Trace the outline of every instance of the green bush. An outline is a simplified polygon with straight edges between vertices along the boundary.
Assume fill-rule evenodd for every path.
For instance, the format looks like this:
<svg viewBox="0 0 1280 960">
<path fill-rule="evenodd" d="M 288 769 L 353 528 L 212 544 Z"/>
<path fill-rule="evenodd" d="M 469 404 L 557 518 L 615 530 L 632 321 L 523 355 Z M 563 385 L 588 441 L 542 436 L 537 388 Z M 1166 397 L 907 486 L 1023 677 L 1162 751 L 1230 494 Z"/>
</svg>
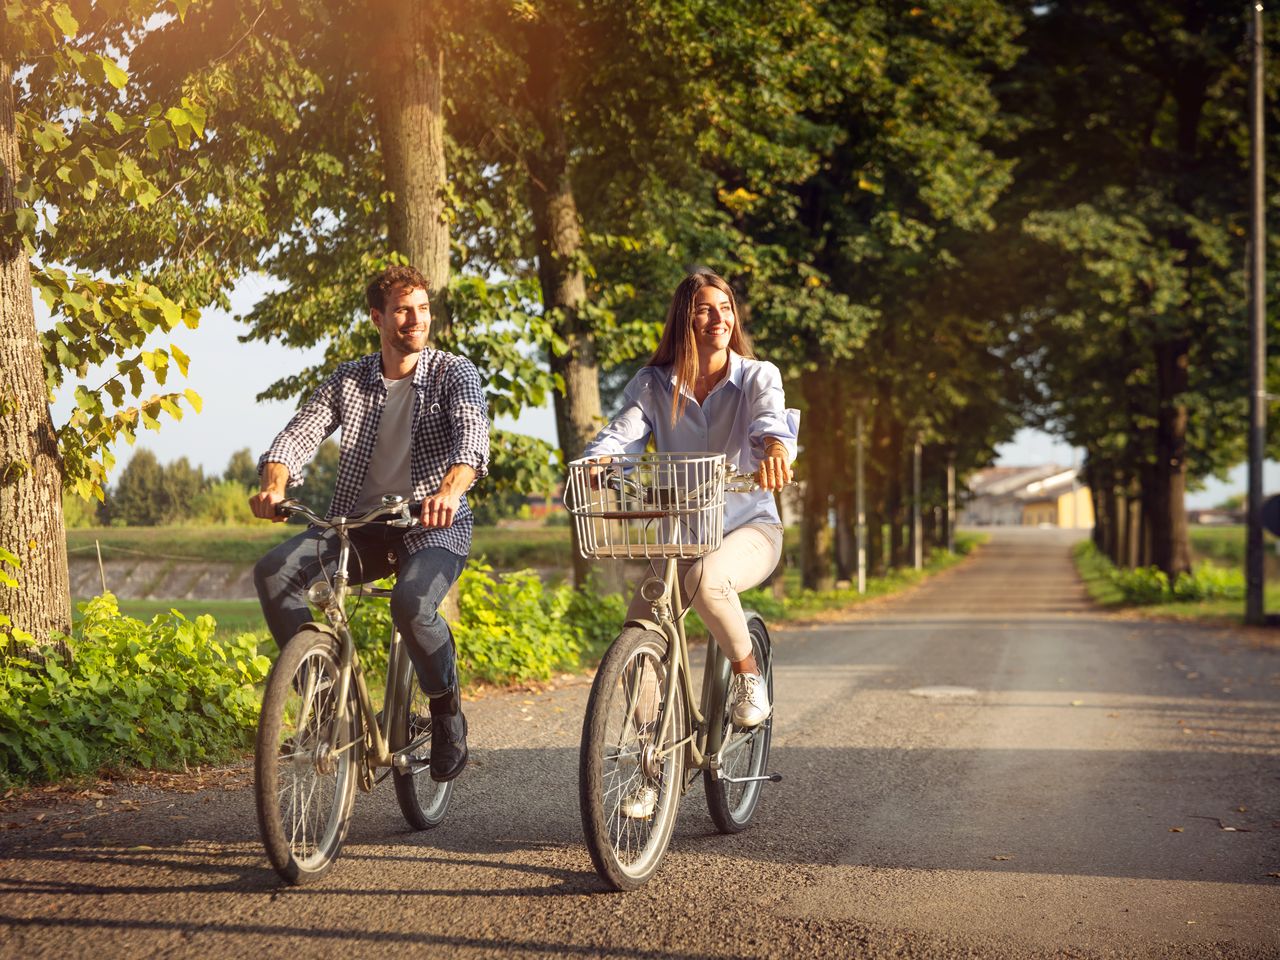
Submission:
<svg viewBox="0 0 1280 960">
<path fill-rule="evenodd" d="M 555 671 L 576 668 L 583 650 L 583 632 L 568 619 L 574 591 L 568 584 L 547 588 L 532 569 L 492 577 L 492 568 L 483 563 L 471 563 L 460 577 L 459 618 L 453 629 L 458 649 L 459 674 L 463 681 L 476 680 L 500 683 L 531 679 L 549 679 Z"/>
<path fill-rule="evenodd" d="M 586 589 L 572 592 L 567 617 L 570 624 L 581 632 L 583 651 L 592 659 L 599 657 L 618 634 L 624 622 L 629 599 L 618 593 L 599 593 L 593 580 L 588 582 Z"/>
<path fill-rule="evenodd" d="M 214 639 L 215 623 L 208 615 L 189 620 L 175 611 L 157 616 L 148 624 L 120 615 L 115 597 L 106 593 L 81 605 L 83 617 L 74 636 L 66 639 L 72 655 L 67 663 L 54 656 L 42 662 L 14 656 L 0 661 L 0 781 L 11 783 L 89 773 L 108 763 L 138 764 L 150 768 L 216 760 L 251 743 L 260 705 L 254 686 L 266 676 L 270 661 L 257 653 L 254 636 L 246 634 L 226 643 Z"/>
<path fill-rule="evenodd" d="M 1201 601 L 1221 599 L 1243 599 L 1246 587 L 1244 573 L 1240 570 L 1217 566 L 1205 560 L 1196 566 L 1191 574 L 1183 573 L 1178 577 L 1173 587 L 1174 598 L 1187 601 Z"/>
<path fill-rule="evenodd" d="M 187 511 L 185 522 L 196 524 L 215 524 L 224 525 L 253 523 L 255 519 L 249 506 L 250 490 L 239 482 L 231 480 L 221 480 L 213 482 L 197 494 L 192 500 Z"/>
<path fill-rule="evenodd" d="M 1147 605 L 1165 602 L 1173 596 L 1167 575 L 1155 565 L 1130 569 L 1114 568 L 1110 575 L 1114 584 L 1121 592 L 1126 602 L 1139 605 Z"/>
</svg>

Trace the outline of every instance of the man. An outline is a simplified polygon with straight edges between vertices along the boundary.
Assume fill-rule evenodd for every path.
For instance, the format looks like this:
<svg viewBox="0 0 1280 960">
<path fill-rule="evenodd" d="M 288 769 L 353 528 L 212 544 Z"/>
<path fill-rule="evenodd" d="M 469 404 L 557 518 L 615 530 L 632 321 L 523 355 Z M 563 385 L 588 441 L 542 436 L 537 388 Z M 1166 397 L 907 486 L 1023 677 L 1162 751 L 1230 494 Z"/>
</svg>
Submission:
<svg viewBox="0 0 1280 960">
<path fill-rule="evenodd" d="M 462 712 L 452 636 L 437 607 L 459 575 L 469 552 L 473 521 L 464 493 L 488 471 L 489 421 L 480 379 L 474 365 L 465 358 L 426 347 L 431 315 L 427 282 L 415 268 L 392 265 L 372 280 L 366 291 L 370 319 L 380 336 L 380 352 L 343 364 L 314 392 L 258 461 L 262 490 L 249 501 L 255 516 L 278 521 L 274 507 L 285 498 L 286 487 L 300 484 L 302 468 L 326 437 L 341 426 L 341 454 L 329 517 L 361 515 L 379 504 L 384 494 L 398 494 L 421 504 L 421 526 L 404 531 L 375 525 L 352 532 L 360 562 L 354 564 L 353 581 L 366 582 L 386 576 L 398 560 L 397 582 L 391 598 L 391 611 L 430 703 L 432 737 L 430 775 L 439 783 L 455 778 L 467 763 L 466 721 Z M 311 616 L 305 591 L 338 552 L 334 539 L 309 530 L 271 550 L 255 567 L 255 581 L 268 626 L 281 649 Z"/>
</svg>

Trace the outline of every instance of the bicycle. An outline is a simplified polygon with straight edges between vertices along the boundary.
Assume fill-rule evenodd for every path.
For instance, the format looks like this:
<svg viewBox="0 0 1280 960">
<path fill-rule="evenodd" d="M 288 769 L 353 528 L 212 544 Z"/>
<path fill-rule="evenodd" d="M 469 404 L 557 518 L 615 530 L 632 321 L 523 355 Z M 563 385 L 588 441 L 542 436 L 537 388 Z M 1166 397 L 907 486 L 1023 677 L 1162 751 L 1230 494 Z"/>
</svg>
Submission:
<svg viewBox="0 0 1280 960">
<path fill-rule="evenodd" d="M 314 582 L 307 593 L 312 605 L 321 609 L 327 622 L 312 622 L 303 626 L 284 647 L 268 676 L 255 743 L 255 800 L 262 839 L 271 864 L 283 879 L 297 885 L 324 877 L 336 861 L 348 829 L 357 785 L 366 793 L 392 772 L 398 803 L 407 822 L 415 829 L 431 829 L 442 822 L 451 798 L 453 782 L 437 783 L 429 775 L 430 720 L 428 699 L 422 691 L 400 633 L 392 626 L 383 710 L 375 711 L 350 630 L 345 604 L 349 597 L 390 597 L 390 589 L 349 585 L 350 531 L 377 522 L 405 530 L 419 523 L 413 506 L 394 494 L 382 498 L 382 505 L 360 517 L 324 520 L 296 500 L 284 500 L 275 507 L 279 516 L 301 515 L 317 528 L 334 531 L 340 542 L 334 573 Z"/>
<path fill-rule="evenodd" d="M 565 502 L 574 519 L 581 553 L 588 558 L 664 560 L 663 576 L 651 576 L 641 584 L 641 595 L 652 605 L 653 621 L 629 621 L 601 660 L 586 707 L 579 759 L 579 802 L 585 838 L 596 871 L 613 889 L 634 890 L 656 872 L 670 842 L 681 798 L 701 771 L 709 813 L 721 833 L 736 833 L 746 828 L 756 809 L 764 782 L 780 782 L 782 775 L 766 773 L 773 716 L 755 728 L 735 729 L 727 696 L 731 666 L 715 641 L 709 639 L 700 699 L 695 701 L 678 576 L 679 561 L 697 559 L 721 546 L 725 493 L 757 489 L 753 477 L 726 466 L 724 455 L 642 454 L 612 457 L 608 462 L 581 460 L 570 463 Z M 772 656 L 768 630 L 758 614 L 746 612 L 752 647 L 772 703 Z"/>
</svg>

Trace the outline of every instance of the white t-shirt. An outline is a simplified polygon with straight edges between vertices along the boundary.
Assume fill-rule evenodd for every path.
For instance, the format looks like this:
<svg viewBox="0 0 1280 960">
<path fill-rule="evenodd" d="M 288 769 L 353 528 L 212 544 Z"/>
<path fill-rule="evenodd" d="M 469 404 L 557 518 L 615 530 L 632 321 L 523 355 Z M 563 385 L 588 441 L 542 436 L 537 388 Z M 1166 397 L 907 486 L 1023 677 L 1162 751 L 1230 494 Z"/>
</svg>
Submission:
<svg viewBox="0 0 1280 960">
<path fill-rule="evenodd" d="M 379 504 L 384 494 L 396 494 L 408 498 L 412 495 L 410 464 L 411 433 L 416 396 L 413 387 L 413 375 L 396 380 L 382 379 L 388 393 L 380 420 L 374 449 L 359 497 L 350 515 L 361 515 Z"/>
</svg>

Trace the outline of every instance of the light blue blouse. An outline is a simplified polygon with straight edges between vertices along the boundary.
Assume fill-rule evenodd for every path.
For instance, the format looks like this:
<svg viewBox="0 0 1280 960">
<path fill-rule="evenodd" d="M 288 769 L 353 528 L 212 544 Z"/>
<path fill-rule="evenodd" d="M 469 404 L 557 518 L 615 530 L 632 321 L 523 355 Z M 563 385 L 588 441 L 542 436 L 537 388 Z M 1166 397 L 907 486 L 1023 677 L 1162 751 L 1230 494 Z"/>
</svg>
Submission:
<svg viewBox="0 0 1280 960">
<path fill-rule="evenodd" d="M 643 452 L 651 433 L 658 452 L 725 453 L 727 463 L 744 471 L 754 471 L 764 456 L 766 438 L 776 438 L 786 446 L 789 461 L 796 457 L 800 411 L 786 408 L 780 373 L 772 363 L 745 358 L 730 352 L 729 374 L 717 384 L 700 406 L 687 389 L 688 402 L 678 420 L 672 425 L 671 414 L 676 378 L 671 367 L 642 367 L 627 385 L 622 409 L 583 451 L 583 458 Z M 759 490 L 748 493 L 731 493 L 726 496 L 724 531 L 728 532 L 750 523 L 780 523 L 773 493 Z"/>
</svg>

